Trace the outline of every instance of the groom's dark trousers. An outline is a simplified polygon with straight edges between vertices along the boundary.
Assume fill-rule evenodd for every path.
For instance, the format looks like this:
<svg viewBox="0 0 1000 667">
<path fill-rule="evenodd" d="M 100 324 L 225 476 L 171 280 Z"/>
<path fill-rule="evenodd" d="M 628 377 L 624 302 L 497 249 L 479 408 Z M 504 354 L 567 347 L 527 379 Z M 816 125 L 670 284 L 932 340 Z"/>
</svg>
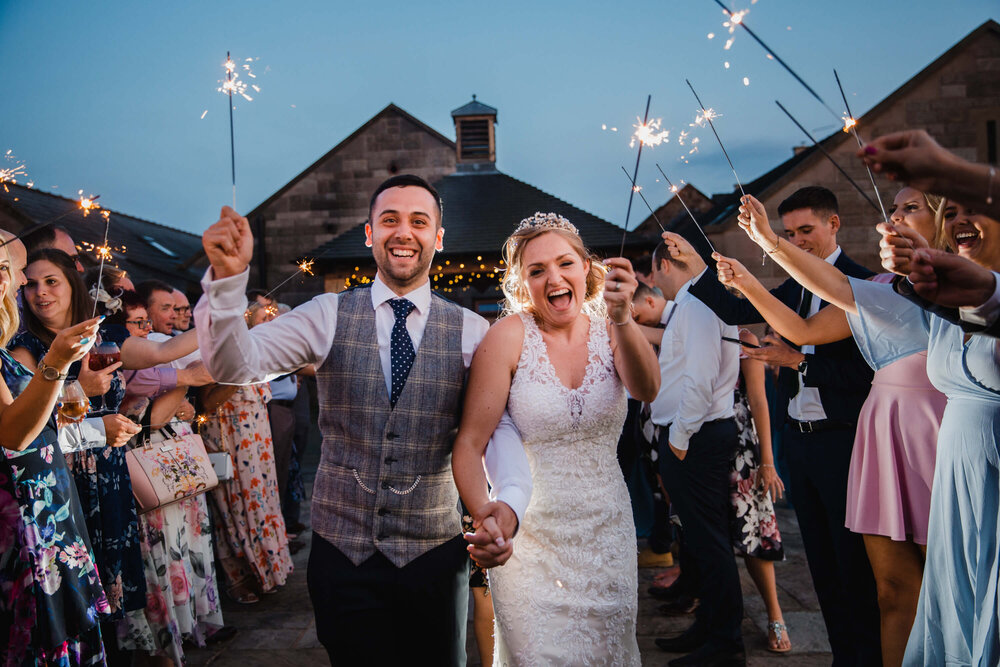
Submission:
<svg viewBox="0 0 1000 667">
<path fill-rule="evenodd" d="M 742 593 L 730 535 L 729 471 L 738 443 L 737 428 L 734 420 L 730 418 L 704 423 L 699 431 L 690 438 L 688 452 L 683 460 L 678 459 L 668 445 L 669 428 L 661 428 L 659 459 L 662 479 L 682 525 L 686 547 L 698 560 L 698 590 L 696 594 L 700 599 L 695 622 L 690 631 L 706 643 L 723 650 L 742 650 L 741 627 L 743 612 Z"/>
<path fill-rule="evenodd" d="M 378 551 L 357 567 L 331 543 L 314 533 L 307 573 L 309 594 L 315 611 L 317 636 L 335 666 L 420 664 L 445 666 L 466 664 L 466 636 L 468 605 L 469 558 L 465 541 L 461 535 L 423 554 L 402 567 L 397 567 Z"/>
</svg>

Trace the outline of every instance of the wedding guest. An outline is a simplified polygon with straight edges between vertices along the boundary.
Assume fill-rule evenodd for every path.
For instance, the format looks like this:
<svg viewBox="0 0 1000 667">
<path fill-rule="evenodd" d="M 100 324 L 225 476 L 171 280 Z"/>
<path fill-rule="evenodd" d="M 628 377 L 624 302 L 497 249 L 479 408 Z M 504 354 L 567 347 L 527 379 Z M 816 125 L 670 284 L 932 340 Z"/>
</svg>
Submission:
<svg viewBox="0 0 1000 667">
<path fill-rule="evenodd" d="M 271 399 L 269 383 L 244 386 L 211 385 L 202 390 L 201 400 L 209 419 L 200 433 L 210 451 L 228 452 L 234 463 L 234 479 L 223 481 L 210 492 L 215 526 L 216 549 L 225 577 L 227 594 L 236 602 L 250 604 L 257 602 L 260 594 L 272 592 L 284 583 L 293 569 L 284 519 L 281 511 L 279 486 L 267 404 Z M 248 329 L 275 318 L 269 309 L 255 302 L 250 304 L 245 313 Z"/>
<path fill-rule="evenodd" d="M 49 248 L 63 251 L 69 256 L 73 263 L 76 271 L 82 274 L 85 270 L 75 243 L 67 229 L 61 226 L 47 226 L 34 231 L 25 237 L 24 241 L 27 248 L 28 257 L 38 250 Z"/>
<path fill-rule="evenodd" d="M 172 291 L 173 303 L 173 307 L 175 315 L 175 320 L 173 332 L 174 335 L 185 332 L 190 329 L 192 320 L 192 312 L 189 300 L 184 292 L 176 288 Z"/>
<path fill-rule="evenodd" d="M 783 393 L 790 397 L 782 443 L 789 470 L 788 491 L 798 519 L 810 571 L 824 619 L 835 662 L 856 665 L 881 664 L 880 629 L 875 582 L 861 536 L 845 528 L 847 481 L 858 416 L 869 391 L 873 373 L 852 339 L 811 346 L 793 347 L 777 337 L 764 340 L 767 345 L 753 354 L 756 359 L 781 366 L 779 380 L 783 385 Z M 812 185 L 796 191 L 777 208 L 788 242 L 836 267 L 845 274 L 865 279 L 874 274 L 847 257 L 836 241 L 840 223 L 837 199 L 828 189 Z M 764 323 L 763 315 L 749 302 L 732 294 L 707 271 L 691 287 L 689 291 L 729 324 Z M 828 304 L 790 279 L 770 293 L 781 302 L 804 316 L 816 313 Z M 677 238 L 666 232 L 665 239 Z"/>
<path fill-rule="evenodd" d="M 69 380 L 79 380 L 93 405 L 86 417 L 101 419 L 105 427 L 105 446 L 66 454 L 66 462 L 74 480 L 110 609 L 101 619 L 102 624 L 117 620 L 127 614 L 142 614 L 146 596 L 138 534 L 138 524 L 123 445 L 140 429 L 137 425 L 117 412 L 125 392 L 119 361 L 100 370 L 91 370 L 89 356 L 69 367 Z M 26 329 L 9 343 L 12 356 L 27 367 L 34 367 L 46 354 L 57 333 L 73 324 L 85 321 L 94 311 L 93 302 L 86 294 L 82 278 L 75 269 L 72 259 L 61 250 L 44 248 L 29 255 L 23 296 Z M 110 647 L 115 645 L 114 625 L 104 626 L 104 636 Z M 113 329 L 105 325 L 98 335 L 103 341 L 117 338 Z"/>
<path fill-rule="evenodd" d="M 136 293 L 145 301 L 147 312 L 152 324 L 152 332 L 166 336 L 173 336 L 177 315 L 174 309 L 174 289 L 165 282 L 151 278 L 136 285 Z"/>
<path fill-rule="evenodd" d="M 931 385 L 926 369 L 927 353 L 916 353 L 875 372 L 871 391 L 860 414 L 848 479 L 846 527 L 862 535 L 877 584 L 881 622 L 883 664 L 900 665 L 915 615 L 923 570 L 938 431 L 947 399 Z M 720 281 L 743 292 L 780 334 L 798 343 L 820 344 L 846 338 L 852 334 L 845 311 L 830 307 L 804 319 L 778 301 L 736 261 L 716 255 Z M 943 199 L 903 187 L 890 208 L 892 238 L 905 240 L 907 247 L 932 245 L 943 248 L 945 241 Z M 773 248 L 762 205 L 750 197 L 740 210 L 752 239 L 761 238 L 762 247 Z M 797 268 L 786 258 L 787 253 L 774 253 L 775 260 L 795 276 Z M 892 273 L 873 277 L 875 282 L 890 283 Z"/>
<path fill-rule="evenodd" d="M 699 665 L 709 661 L 745 663 L 741 629 L 743 603 L 730 535 L 729 469 L 738 444 L 732 397 L 739 370 L 737 347 L 722 341 L 722 336 L 737 337 L 737 328 L 723 324 L 706 306 L 689 295 L 690 284 L 699 276 L 688 265 L 673 259 L 662 242 L 653 253 L 653 281 L 666 300 L 664 313 L 655 319 L 664 323 L 659 349 L 661 390 L 651 405 L 653 422 L 659 428 L 659 459 L 661 476 L 682 525 L 686 547 L 698 557 L 696 564 L 683 561 L 682 570 L 698 569 L 694 577 L 700 602 L 695 612 L 695 621 L 681 636 L 655 641 L 665 651 L 689 653 L 672 661 L 671 665 Z"/>
<path fill-rule="evenodd" d="M 6 232 L 0 232 L 4 245 L 0 249 L 0 418 L 0 617 L 0 663 L 7 665 L 64 664 L 93 665 L 104 664 L 104 652 L 98 618 L 111 612 L 97 568 L 74 483 L 67 469 L 54 415 L 59 395 L 71 364 L 83 358 L 97 334 L 99 319 L 90 319 L 56 333 L 35 374 L 12 357 L 4 347 L 18 330 L 19 315 L 14 294 L 25 281 L 26 252 L 22 243 Z"/>
</svg>

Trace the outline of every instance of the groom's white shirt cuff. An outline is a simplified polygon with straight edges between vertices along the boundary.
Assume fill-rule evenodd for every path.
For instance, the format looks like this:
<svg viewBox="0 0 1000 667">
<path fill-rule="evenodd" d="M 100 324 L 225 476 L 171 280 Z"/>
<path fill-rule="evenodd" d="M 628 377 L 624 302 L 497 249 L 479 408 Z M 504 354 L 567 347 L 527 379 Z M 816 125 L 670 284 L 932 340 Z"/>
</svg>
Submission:
<svg viewBox="0 0 1000 667">
<path fill-rule="evenodd" d="M 267 381 L 308 364 L 321 364 L 330 350 L 336 330 L 338 294 L 322 294 L 269 323 L 248 330 L 243 316 L 247 307 L 246 290 L 250 269 L 229 277 L 215 280 L 209 267 L 202 280 L 203 295 L 195 307 L 194 314 L 202 358 L 211 375 L 220 383 L 245 384 Z M 491 497 L 508 504 L 521 522 L 532 492 L 531 472 L 519 432 L 505 411 L 485 453 L 486 474 L 493 487 Z M 463 330 L 463 356 L 467 366 L 475 349 L 488 329 L 486 320 L 467 310 Z"/>
</svg>

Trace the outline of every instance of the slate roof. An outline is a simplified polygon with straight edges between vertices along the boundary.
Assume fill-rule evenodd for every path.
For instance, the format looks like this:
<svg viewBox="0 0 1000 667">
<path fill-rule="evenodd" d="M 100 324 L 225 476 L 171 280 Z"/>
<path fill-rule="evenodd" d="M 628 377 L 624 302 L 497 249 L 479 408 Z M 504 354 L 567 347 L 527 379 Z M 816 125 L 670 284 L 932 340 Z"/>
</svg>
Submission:
<svg viewBox="0 0 1000 667">
<path fill-rule="evenodd" d="M 477 101 L 474 94 L 472 101 L 450 112 L 452 117 L 472 116 L 491 115 L 496 116 L 498 112 L 497 109 Z"/>
<path fill-rule="evenodd" d="M 555 212 L 569 219 L 579 230 L 586 245 L 600 254 L 609 256 L 618 254 L 622 238 L 622 228 L 578 208 L 529 184 L 497 171 L 481 173 L 457 173 L 446 176 L 433 184 L 439 192 L 444 203 L 444 257 L 451 255 L 499 253 L 505 240 L 521 220 L 537 212 Z M 371 260 L 371 250 L 364 245 L 363 225 L 359 225 L 304 255 L 318 259 L 320 264 L 340 260 L 360 261 Z M 625 247 L 648 246 L 649 241 L 629 233 Z"/>
<path fill-rule="evenodd" d="M 196 289 L 204 269 L 204 261 L 200 236 L 153 222 L 112 211 L 110 218 L 109 244 L 112 248 L 125 246 L 125 253 L 113 252 L 113 263 L 127 271 L 134 282 L 152 278 L 158 278 L 184 290 Z M 8 185 L 9 192 L 0 187 L 0 209 L 22 223 L 19 229 L 7 230 L 16 233 L 25 231 L 33 225 L 46 222 L 64 214 L 55 224 L 67 228 L 77 245 L 86 248 L 85 242 L 99 246 L 103 243 L 104 220 L 97 211 L 84 218 L 76 200 L 17 185 Z M 85 265 L 97 265 L 93 252 L 80 250 Z M 172 252 L 171 256 L 157 248 L 150 240 Z"/>
</svg>

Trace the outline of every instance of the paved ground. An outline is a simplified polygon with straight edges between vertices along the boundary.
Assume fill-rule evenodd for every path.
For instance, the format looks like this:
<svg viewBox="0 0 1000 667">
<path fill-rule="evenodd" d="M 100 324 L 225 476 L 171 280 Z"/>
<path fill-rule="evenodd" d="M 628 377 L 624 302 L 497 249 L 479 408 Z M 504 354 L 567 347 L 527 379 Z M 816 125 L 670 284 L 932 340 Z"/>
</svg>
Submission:
<svg viewBox="0 0 1000 667">
<path fill-rule="evenodd" d="M 302 667 L 329 665 L 326 654 L 317 641 L 305 576 L 309 550 L 305 548 L 293 557 L 295 569 L 287 584 L 278 592 L 253 605 L 243 606 L 224 598 L 223 609 L 225 623 L 239 629 L 238 635 L 226 643 L 187 651 L 188 664 L 194 666 L 211 665 L 215 667 Z M 778 514 L 787 557 L 785 561 L 776 565 L 780 601 L 793 645 L 793 651 L 782 656 L 767 652 L 764 631 L 767 619 L 764 607 L 744 567 L 740 564 L 746 613 L 743 629 L 749 665 L 756 667 L 767 665 L 798 666 L 828 665 L 832 662 L 827 639 L 807 569 L 797 525 L 791 509 L 781 508 Z M 665 665 L 674 657 L 659 650 L 654 643 L 654 637 L 672 635 L 683 631 L 690 622 L 689 618 L 667 618 L 657 612 L 658 602 L 647 595 L 646 590 L 657 569 L 640 569 L 638 639 L 644 665 L 655 666 Z M 480 665 L 470 623 L 469 634 L 469 665 Z M 401 662 L 413 662 L 402 655 Z"/>
</svg>

